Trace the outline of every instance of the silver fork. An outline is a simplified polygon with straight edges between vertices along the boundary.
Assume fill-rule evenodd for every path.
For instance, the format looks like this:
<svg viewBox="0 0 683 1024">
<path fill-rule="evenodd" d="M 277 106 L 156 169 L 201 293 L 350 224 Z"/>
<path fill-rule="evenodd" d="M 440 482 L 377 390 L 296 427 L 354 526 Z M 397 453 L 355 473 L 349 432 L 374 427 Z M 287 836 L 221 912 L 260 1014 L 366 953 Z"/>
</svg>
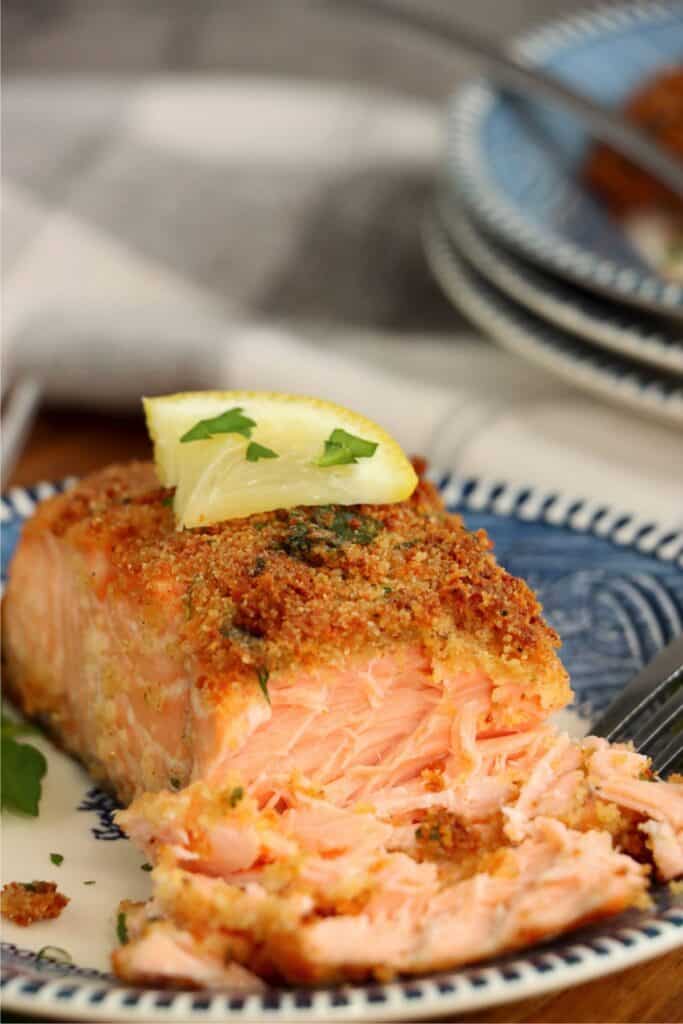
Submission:
<svg viewBox="0 0 683 1024">
<path fill-rule="evenodd" d="M 613 741 L 631 741 L 639 752 L 651 758 L 653 770 L 659 775 L 683 768 L 683 634 L 681 634 L 649 662 L 628 685 L 591 729 L 591 733 Z"/>
<path fill-rule="evenodd" d="M 576 116 L 590 135 L 605 142 L 666 185 L 679 197 L 683 197 L 683 168 L 679 158 L 661 147 L 655 139 L 631 123 L 618 111 L 598 103 L 587 94 L 576 90 L 530 63 L 510 46 L 496 44 L 491 40 L 474 32 L 453 18 L 451 11 L 428 10 L 415 3 L 411 6 L 391 0 L 345 0 L 357 8 L 377 17 L 391 19 L 397 24 L 407 26 L 436 42 L 453 47 L 477 58 L 496 82 L 513 92 L 533 96 L 559 106 Z"/>
</svg>

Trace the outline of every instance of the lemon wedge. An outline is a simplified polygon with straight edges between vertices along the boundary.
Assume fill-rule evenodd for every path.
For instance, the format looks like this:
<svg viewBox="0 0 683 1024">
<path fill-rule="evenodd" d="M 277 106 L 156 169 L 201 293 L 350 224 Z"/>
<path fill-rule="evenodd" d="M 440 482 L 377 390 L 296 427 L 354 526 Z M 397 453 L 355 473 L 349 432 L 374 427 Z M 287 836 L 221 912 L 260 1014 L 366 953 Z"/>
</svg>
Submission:
<svg viewBox="0 0 683 1024">
<path fill-rule="evenodd" d="M 179 527 L 205 526 L 225 520 L 296 505 L 359 504 L 385 504 L 408 499 L 418 482 L 414 469 L 396 441 L 374 422 L 343 407 L 322 400 L 277 393 L 237 391 L 208 391 L 183 393 L 142 399 L 159 479 L 164 486 L 175 487 L 174 510 Z"/>
</svg>

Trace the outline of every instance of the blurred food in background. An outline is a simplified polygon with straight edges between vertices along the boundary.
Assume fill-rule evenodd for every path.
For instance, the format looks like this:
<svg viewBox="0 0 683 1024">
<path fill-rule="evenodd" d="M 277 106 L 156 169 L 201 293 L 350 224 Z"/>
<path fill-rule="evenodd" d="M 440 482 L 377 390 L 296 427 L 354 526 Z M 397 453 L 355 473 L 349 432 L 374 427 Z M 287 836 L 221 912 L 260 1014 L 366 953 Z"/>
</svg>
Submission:
<svg viewBox="0 0 683 1024">
<path fill-rule="evenodd" d="M 683 281 L 683 201 L 664 185 L 605 144 L 598 144 L 592 150 L 584 173 L 591 188 L 607 203 L 610 209 L 624 224 L 629 236 L 644 259 L 668 277 Z M 637 89 L 630 97 L 624 108 L 627 117 L 651 134 L 664 147 L 683 159 L 683 65 L 664 69 Z"/>
</svg>

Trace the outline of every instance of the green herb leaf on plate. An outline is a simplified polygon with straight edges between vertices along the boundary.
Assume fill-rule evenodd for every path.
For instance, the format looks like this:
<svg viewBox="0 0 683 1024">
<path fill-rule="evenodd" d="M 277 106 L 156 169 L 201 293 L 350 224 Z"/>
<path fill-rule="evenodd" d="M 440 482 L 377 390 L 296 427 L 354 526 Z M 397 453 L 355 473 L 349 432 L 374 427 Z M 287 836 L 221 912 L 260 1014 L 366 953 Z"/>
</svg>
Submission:
<svg viewBox="0 0 683 1024">
<path fill-rule="evenodd" d="M 153 865 L 149 863 L 145 863 L 141 865 L 141 870 L 147 872 L 151 872 L 153 869 Z"/>
<path fill-rule="evenodd" d="M 47 770 L 47 763 L 43 754 L 33 746 L 18 742 L 11 737 L 3 736 L 1 756 L 2 792 L 2 806 L 14 811 L 18 811 L 36 817 L 39 812 L 39 804 L 42 793 L 42 780 Z"/>
<path fill-rule="evenodd" d="M 242 407 L 234 407 L 215 417 L 198 421 L 191 429 L 181 436 L 180 442 L 185 443 L 209 439 L 218 434 L 239 434 L 249 439 L 253 429 L 256 425 L 255 421 L 244 415 Z"/>
<path fill-rule="evenodd" d="M 126 915 L 124 912 L 119 912 L 117 916 L 117 921 L 116 930 L 118 939 L 120 944 L 123 945 L 128 942 L 128 935 Z"/>
<path fill-rule="evenodd" d="M 60 867 L 64 860 L 64 856 L 58 853 L 50 853 L 50 859 L 53 864 Z"/>
</svg>

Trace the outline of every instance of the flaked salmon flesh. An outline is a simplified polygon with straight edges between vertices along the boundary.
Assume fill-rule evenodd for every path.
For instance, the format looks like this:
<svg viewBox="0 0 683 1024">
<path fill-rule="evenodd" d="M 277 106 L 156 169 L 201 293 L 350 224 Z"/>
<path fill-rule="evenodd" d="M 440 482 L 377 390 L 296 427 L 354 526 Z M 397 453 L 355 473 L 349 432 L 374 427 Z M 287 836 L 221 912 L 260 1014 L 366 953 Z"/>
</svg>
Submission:
<svg viewBox="0 0 683 1024">
<path fill-rule="evenodd" d="M 683 783 L 654 781 L 643 756 L 593 738 L 576 744 L 557 732 L 548 719 L 572 697 L 552 633 L 530 588 L 497 566 L 484 533 L 470 534 L 423 479 L 412 499 L 399 505 L 287 510 L 180 533 L 150 465 L 133 464 L 96 473 L 68 494 L 45 502 L 26 526 L 13 562 L 3 612 L 6 685 L 25 712 L 37 718 L 129 807 L 118 820 L 154 863 L 152 900 L 125 908 L 129 941 L 113 954 L 115 970 L 130 981 L 252 988 L 277 979 L 308 983 L 422 972 L 479 960 L 646 901 L 650 878 L 671 879 L 683 872 Z"/>
</svg>

